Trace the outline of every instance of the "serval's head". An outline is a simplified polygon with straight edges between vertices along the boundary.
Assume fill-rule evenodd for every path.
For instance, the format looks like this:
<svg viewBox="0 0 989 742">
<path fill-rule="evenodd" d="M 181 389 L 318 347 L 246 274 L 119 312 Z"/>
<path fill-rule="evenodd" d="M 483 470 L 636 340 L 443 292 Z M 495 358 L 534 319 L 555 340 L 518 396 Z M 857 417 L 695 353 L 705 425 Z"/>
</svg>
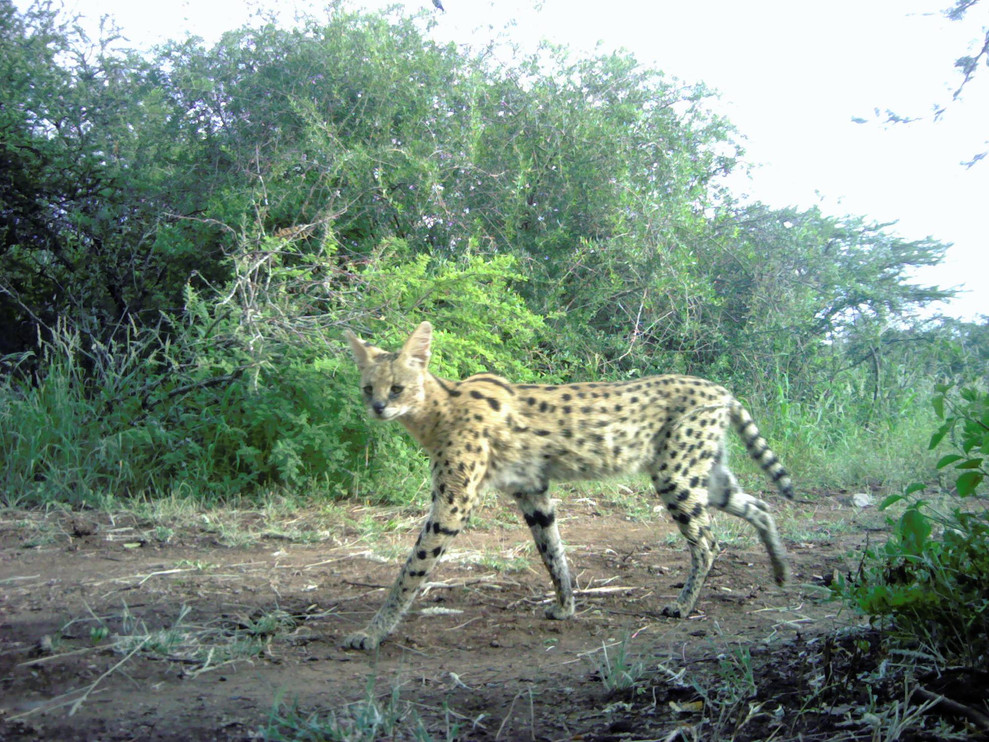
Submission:
<svg viewBox="0 0 989 742">
<path fill-rule="evenodd" d="M 347 329 L 345 336 L 349 343 L 361 374 L 361 388 L 370 418 L 382 420 L 393 420 L 414 412 L 422 406 L 425 398 L 425 376 L 430 354 L 432 327 L 429 322 L 422 322 L 406 341 L 399 352 L 393 353 L 366 343 Z"/>
</svg>

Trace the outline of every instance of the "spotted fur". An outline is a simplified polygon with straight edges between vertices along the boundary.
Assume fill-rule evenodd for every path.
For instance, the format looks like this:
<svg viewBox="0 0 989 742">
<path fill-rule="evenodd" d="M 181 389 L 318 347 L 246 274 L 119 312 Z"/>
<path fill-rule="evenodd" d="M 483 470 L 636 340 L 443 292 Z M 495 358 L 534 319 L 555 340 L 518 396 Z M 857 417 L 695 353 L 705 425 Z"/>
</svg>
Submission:
<svg viewBox="0 0 989 742">
<path fill-rule="evenodd" d="M 672 375 L 654 376 L 623 382 L 552 385 L 512 384 L 497 376 L 482 373 L 459 382 L 443 380 L 427 371 L 433 327 L 426 321 L 415 330 L 398 353 L 389 353 L 346 334 L 361 373 L 362 394 L 371 418 L 400 421 L 429 454 L 432 467 L 432 508 L 414 547 L 380 610 L 365 629 L 346 637 L 345 647 L 372 650 L 394 629 L 442 554 L 464 525 L 482 487 L 491 486 L 512 495 L 519 507 L 555 587 L 556 601 L 546 612 L 549 618 L 566 619 L 576 610 L 571 580 L 548 489 L 551 480 L 586 480 L 646 472 L 688 543 L 692 562 L 689 575 L 675 602 L 663 609 L 666 616 L 683 617 L 691 612 L 718 548 L 710 527 L 708 505 L 745 519 L 755 527 L 767 549 L 777 584 L 786 582 L 789 572 L 785 553 L 767 504 L 743 492 L 728 467 L 724 439 L 729 426 L 739 433 L 747 450 L 786 497 L 793 497 L 790 479 L 743 406 L 724 388 L 700 378 Z"/>
</svg>

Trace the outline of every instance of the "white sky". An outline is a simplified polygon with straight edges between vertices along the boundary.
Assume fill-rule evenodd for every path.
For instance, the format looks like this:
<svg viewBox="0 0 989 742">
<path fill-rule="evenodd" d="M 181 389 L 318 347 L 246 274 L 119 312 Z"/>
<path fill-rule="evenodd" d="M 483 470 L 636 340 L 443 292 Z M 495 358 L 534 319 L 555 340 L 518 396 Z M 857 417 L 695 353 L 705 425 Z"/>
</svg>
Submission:
<svg viewBox="0 0 989 742">
<path fill-rule="evenodd" d="M 949 102 L 961 78 L 953 68 L 955 58 L 976 51 L 989 24 L 989 0 L 974 7 L 963 22 L 948 22 L 940 14 L 953 0 L 697 0 L 546 0 L 542 3 L 513 0 L 442 0 L 447 12 L 437 14 L 436 38 L 479 46 L 497 35 L 530 49 L 542 38 L 582 51 L 628 49 L 641 61 L 688 82 L 703 82 L 722 94 L 718 110 L 727 115 L 744 137 L 752 178 L 736 178 L 733 189 L 776 207 L 818 205 L 830 215 L 855 214 L 882 222 L 898 222 L 893 231 L 910 240 L 929 236 L 953 245 L 943 266 L 918 276 L 918 282 L 968 288 L 947 311 L 967 319 L 989 312 L 989 158 L 967 170 L 960 163 L 989 148 L 989 71 L 983 65 L 959 102 Z M 253 6 L 238 0 L 160 0 L 148 4 L 125 0 L 66 0 L 66 9 L 96 20 L 103 14 L 113 15 L 131 42 L 139 46 L 192 33 L 213 42 L 224 32 L 250 20 Z M 873 120 L 874 108 L 926 119 L 911 125 L 887 127 Z M 305 0 L 270 0 L 263 7 L 291 18 L 295 7 L 320 7 Z M 396 0 L 410 11 L 432 7 L 430 0 Z M 383 7 L 389 0 L 350 0 L 353 7 Z M 931 121 L 934 104 L 950 104 L 940 122 Z M 868 119 L 868 124 L 853 123 L 852 117 Z"/>
</svg>

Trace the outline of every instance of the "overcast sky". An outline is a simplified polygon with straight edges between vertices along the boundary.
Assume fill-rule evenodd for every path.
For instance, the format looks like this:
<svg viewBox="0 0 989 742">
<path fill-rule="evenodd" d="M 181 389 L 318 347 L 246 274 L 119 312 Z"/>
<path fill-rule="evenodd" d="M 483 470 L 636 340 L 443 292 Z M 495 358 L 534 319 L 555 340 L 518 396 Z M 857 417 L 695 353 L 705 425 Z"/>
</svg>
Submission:
<svg viewBox="0 0 989 742">
<path fill-rule="evenodd" d="M 399 0 L 411 11 L 427 8 L 436 13 L 438 39 L 479 46 L 499 35 L 530 49 L 542 38 L 586 51 L 626 48 L 643 61 L 687 82 L 703 82 L 720 93 L 719 111 L 726 114 L 744 137 L 752 177 L 734 179 L 733 190 L 777 207 L 819 205 L 827 215 L 859 215 L 882 222 L 898 222 L 892 230 L 910 240 L 929 236 L 952 245 L 945 265 L 920 276 L 920 282 L 969 288 L 948 310 L 969 320 L 989 310 L 989 158 L 969 170 L 959 164 L 989 147 L 989 69 L 982 68 L 957 103 L 950 100 L 961 78 L 953 68 L 955 58 L 978 50 L 989 22 L 989 0 L 976 5 L 964 22 L 948 22 L 940 13 L 952 0 L 704 0 L 550 0 L 540 3 L 511 0 L 441 0 L 447 12 L 434 11 L 430 0 Z M 101 14 L 112 14 L 132 43 L 142 46 L 192 33 L 210 41 L 251 19 L 253 6 L 233 0 L 135 2 L 131 0 L 66 0 L 66 8 L 96 21 Z M 908 125 L 884 126 L 874 117 L 874 108 L 924 119 Z M 295 7 L 320 7 L 302 0 L 272 0 L 263 6 L 290 19 Z M 353 0 L 352 7 L 383 7 L 387 0 Z M 934 104 L 948 105 L 940 121 L 931 120 Z"/>
</svg>

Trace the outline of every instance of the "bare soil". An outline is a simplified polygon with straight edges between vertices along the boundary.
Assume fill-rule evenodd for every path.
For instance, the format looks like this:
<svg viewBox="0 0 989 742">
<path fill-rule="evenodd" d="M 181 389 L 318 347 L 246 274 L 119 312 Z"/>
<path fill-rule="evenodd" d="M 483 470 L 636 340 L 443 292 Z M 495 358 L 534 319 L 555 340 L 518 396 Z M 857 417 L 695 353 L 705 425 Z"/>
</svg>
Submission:
<svg viewBox="0 0 989 742">
<path fill-rule="evenodd" d="M 658 613 L 676 594 L 687 569 L 688 553 L 673 524 L 662 514 L 631 519 L 622 508 L 580 499 L 560 505 L 561 529 L 579 587 L 577 617 L 563 623 L 543 619 L 550 581 L 528 543 L 528 530 L 496 503 L 485 507 L 432 577 L 434 581 L 389 641 L 374 655 L 343 651 L 338 642 L 373 616 L 415 536 L 416 519 L 393 509 L 295 513 L 276 523 L 255 513 L 201 515 L 173 528 L 129 514 L 0 512 L 0 739 L 117 740 L 231 740 L 303 737 L 304 720 L 336 720 L 338 732 L 368 726 L 368 698 L 393 719 L 367 738 L 509 740 L 756 739 L 832 739 L 868 727 L 861 676 L 877 662 L 877 644 L 869 634 L 847 629 L 860 620 L 827 598 L 830 576 L 855 570 L 867 539 L 881 539 L 885 519 L 873 509 L 859 510 L 844 497 L 821 495 L 810 502 L 780 505 L 777 515 L 792 562 L 793 582 L 782 590 L 773 584 L 766 555 L 747 529 L 719 515 L 723 545 L 694 615 L 685 621 L 663 618 Z M 636 667 L 629 690 L 615 689 L 610 681 L 623 667 Z"/>
</svg>

